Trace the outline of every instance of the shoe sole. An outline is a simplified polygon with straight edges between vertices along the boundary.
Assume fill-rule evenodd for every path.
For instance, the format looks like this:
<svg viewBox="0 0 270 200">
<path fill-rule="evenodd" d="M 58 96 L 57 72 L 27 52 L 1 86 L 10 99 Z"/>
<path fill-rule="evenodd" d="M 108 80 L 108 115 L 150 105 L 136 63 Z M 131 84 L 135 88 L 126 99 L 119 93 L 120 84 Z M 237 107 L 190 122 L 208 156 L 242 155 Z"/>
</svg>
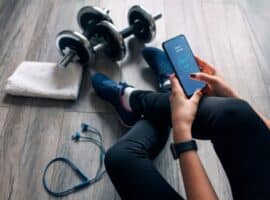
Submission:
<svg viewBox="0 0 270 200">
<path fill-rule="evenodd" d="M 119 121 L 122 126 L 126 128 L 130 128 L 134 125 L 130 125 L 132 126 L 126 124 L 122 119 L 120 115 L 115 108 L 115 107 L 112 103 L 108 103 L 111 104 L 117 114 L 118 118 Z"/>
</svg>

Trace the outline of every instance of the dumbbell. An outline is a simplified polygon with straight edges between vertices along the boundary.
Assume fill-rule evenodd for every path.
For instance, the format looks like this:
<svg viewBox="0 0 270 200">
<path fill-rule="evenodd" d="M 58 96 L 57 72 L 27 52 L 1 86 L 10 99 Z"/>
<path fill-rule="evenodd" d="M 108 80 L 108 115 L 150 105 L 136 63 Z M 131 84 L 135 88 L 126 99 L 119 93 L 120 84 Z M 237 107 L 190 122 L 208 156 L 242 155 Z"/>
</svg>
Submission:
<svg viewBox="0 0 270 200">
<path fill-rule="evenodd" d="M 57 42 L 57 46 L 60 51 L 64 57 L 59 66 L 66 66 L 72 61 L 76 60 L 83 64 L 88 63 L 90 59 L 92 59 L 95 52 L 96 52 L 100 49 L 104 49 L 105 54 L 115 61 L 122 59 L 125 55 L 126 49 L 124 39 L 134 34 L 136 38 L 146 43 L 152 41 L 155 37 L 156 33 L 156 29 L 155 20 L 161 19 L 162 15 L 160 14 L 153 17 L 142 7 L 137 5 L 129 9 L 128 16 L 128 21 L 130 26 L 119 32 L 117 28 L 113 25 L 112 20 L 102 20 L 98 23 L 92 23 L 91 29 L 87 24 L 82 23 L 83 18 L 80 14 L 82 9 L 80 11 L 78 15 L 78 22 L 83 31 L 87 37 L 83 35 L 76 32 L 72 32 L 68 31 L 62 32 L 58 38 Z M 98 38 L 98 42 L 91 44 L 91 40 L 94 35 Z M 92 14 L 92 17 L 89 17 L 90 21 L 97 16 Z M 87 10 L 88 16 L 91 16 Z M 70 51 L 66 51 L 67 48 Z"/>
<path fill-rule="evenodd" d="M 126 48 L 125 44 L 123 42 L 124 39 L 134 34 L 137 39 L 145 43 L 149 43 L 155 38 L 156 34 L 156 26 L 155 21 L 162 17 L 161 13 L 153 17 L 151 14 L 149 14 L 142 6 L 136 5 L 129 9 L 128 16 L 129 27 L 126 28 L 121 31 L 119 31 L 114 25 L 107 21 L 102 21 L 96 25 L 97 34 L 102 35 L 106 38 L 110 40 L 110 45 L 106 48 L 104 50 L 107 56 L 108 56 L 114 60 L 120 60 L 125 56 Z M 106 45 L 105 43 L 101 45 Z"/>
<path fill-rule="evenodd" d="M 56 38 L 56 46 L 58 50 L 63 57 L 63 58 L 58 64 L 60 67 L 65 67 L 71 62 L 77 61 L 83 65 L 89 63 L 90 60 L 93 59 L 92 45 L 90 41 L 95 34 L 95 28 L 96 24 L 102 21 L 107 21 L 113 23 L 112 19 L 109 16 L 109 9 L 101 9 L 97 7 L 91 6 L 87 6 L 80 9 L 77 16 L 77 21 L 80 27 L 84 31 L 81 33 L 69 30 L 65 30 L 59 33 Z"/>
</svg>

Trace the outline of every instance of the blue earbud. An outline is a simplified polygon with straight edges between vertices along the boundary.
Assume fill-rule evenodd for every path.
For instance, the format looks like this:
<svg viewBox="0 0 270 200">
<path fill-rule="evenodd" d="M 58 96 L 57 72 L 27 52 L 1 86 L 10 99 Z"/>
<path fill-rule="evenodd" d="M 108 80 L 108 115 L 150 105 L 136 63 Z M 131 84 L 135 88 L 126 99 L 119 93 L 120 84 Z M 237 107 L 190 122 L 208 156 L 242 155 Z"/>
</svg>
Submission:
<svg viewBox="0 0 270 200">
<path fill-rule="evenodd" d="M 73 141 L 78 142 L 80 138 L 81 137 L 79 132 L 74 132 L 76 133 L 72 135 L 72 140 L 75 140 Z"/>
<path fill-rule="evenodd" d="M 86 132 L 88 129 L 89 125 L 85 123 L 82 123 L 81 126 L 81 130 L 82 132 Z"/>
</svg>

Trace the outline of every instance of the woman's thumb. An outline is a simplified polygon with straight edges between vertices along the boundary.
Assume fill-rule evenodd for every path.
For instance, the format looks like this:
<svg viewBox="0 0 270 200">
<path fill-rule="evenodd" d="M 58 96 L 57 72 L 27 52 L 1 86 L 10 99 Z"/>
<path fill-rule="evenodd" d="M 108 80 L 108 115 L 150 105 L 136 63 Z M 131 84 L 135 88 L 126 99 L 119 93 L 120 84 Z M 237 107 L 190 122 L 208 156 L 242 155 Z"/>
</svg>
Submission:
<svg viewBox="0 0 270 200">
<path fill-rule="evenodd" d="M 202 91 L 199 89 L 195 91 L 190 100 L 191 100 L 195 103 L 198 104 L 202 96 Z"/>
</svg>

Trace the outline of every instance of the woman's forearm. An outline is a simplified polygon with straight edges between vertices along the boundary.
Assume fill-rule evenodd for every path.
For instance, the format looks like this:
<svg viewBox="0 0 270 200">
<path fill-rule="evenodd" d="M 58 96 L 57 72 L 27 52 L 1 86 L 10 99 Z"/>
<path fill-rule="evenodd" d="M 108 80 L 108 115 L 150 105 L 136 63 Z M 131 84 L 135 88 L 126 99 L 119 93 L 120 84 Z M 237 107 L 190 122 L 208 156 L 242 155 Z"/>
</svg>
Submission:
<svg viewBox="0 0 270 200">
<path fill-rule="evenodd" d="M 193 151 L 188 151 L 181 154 L 179 158 L 183 179 L 187 197 L 188 200 L 214 200 L 218 199 L 218 198 L 210 182 L 202 164 L 196 151 L 195 150 Z"/>
</svg>

